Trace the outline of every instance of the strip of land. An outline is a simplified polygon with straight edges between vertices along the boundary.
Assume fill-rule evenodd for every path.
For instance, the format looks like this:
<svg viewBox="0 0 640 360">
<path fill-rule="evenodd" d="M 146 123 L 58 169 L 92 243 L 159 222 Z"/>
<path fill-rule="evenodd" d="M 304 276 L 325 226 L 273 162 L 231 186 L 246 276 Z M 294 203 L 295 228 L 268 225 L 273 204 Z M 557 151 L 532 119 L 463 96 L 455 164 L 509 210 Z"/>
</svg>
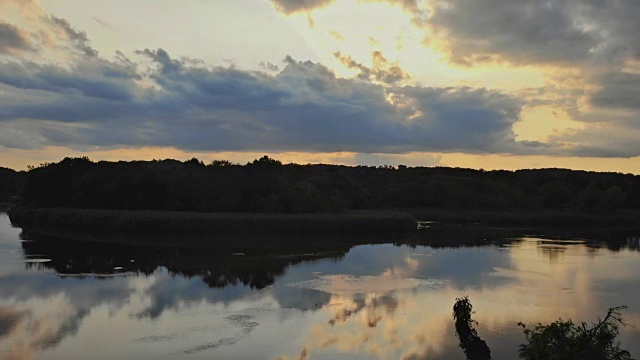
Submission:
<svg viewBox="0 0 640 360">
<path fill-rule="evenodd" d="M 30 208 L 17 206 L 10 210 L 9 215 L 12 224 L 29 231 L 52 235 L 77 238 L 81 235 L 91 239 L 101 239 L 107 242 L 109 238 L 149 239 L 174 238 L 210 239 L 201 241 L 215 241 L 225 235 L 278 235 L 289 236 L 312 235 L 325 236 L 327 242 L 332 241 L 333 237 L 325 235 L 372 234 L 404 234 L 414 232 L 418 226 L 416 220 L 408 214 L 395 211 L 351 211 L 333 214 L 324 213 L 308 214 L 225 213 L 208 213 L 165 211 L 77 209 L 73 208 Z"/>
<path fill-rule="evenodd" d="M 428 231 L 430 239 L 441 235 L 450 240 L 453 232 L 466 239 L 474 234 L 509 233 L 516 227 L 519 233 L 557 233 L 564 230 L 605 229 L 609 232 L 636 228 L 640 225 L 640 176 L 630 174 L 602 173 L 556 169 L 505 171 L 488 171 L 467 169 L 388 166 L 381 167 L 283 164 L 266 156 L 244 165 L 218 160 L 206 165 L 195 158 L 184 162 L 173 160 L 118 162 L 94 162 L 86 158 L 69 158 L 31 168 L 27 173 L 0 168 L 0 203 L 16 204 L 10 213 L 13 224 L 27 231 L 53 235 L 95 238 L 116 234 L 121 238 L 136 238 L 217 237 L 221 235 L 304 236 L 313 235 L 334 241 L 341 235 L 358 234 L 386 234 L 383 238 L 390 242 L 399 235 L 416 229 L 416 219 L 438 223 Z"/>
</svg>

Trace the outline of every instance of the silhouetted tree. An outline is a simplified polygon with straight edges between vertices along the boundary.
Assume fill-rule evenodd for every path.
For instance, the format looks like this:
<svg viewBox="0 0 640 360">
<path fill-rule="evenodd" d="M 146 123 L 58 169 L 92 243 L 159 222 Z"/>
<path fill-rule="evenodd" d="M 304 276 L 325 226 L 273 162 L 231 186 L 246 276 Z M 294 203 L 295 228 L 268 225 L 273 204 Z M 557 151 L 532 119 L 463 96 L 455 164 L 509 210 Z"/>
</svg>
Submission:
<svg viewBox="0 0 640 360">
<path fill-rule="evenodd" d="M 463 350 L 468 360 L 491 360 L 491 352 L 485 341 L 478 336 L 477 332 L 473 327 L 477 322 L 472 319 L 471 316 L 473 314 L 472 305 L 468 297 L 455 299 L 456 301 L 453 307 L 453 316 L 455 320 L 455 325 L 456 333 L 459 339 L 459 345 Z"/>
<path fill-rule="evenodd" d="M 571 319 L 567 321 L 559 320 L 548 325 L 539 324 L 532 329 L 528 329 L 522 322 L 518 324 L 523 327 L 525 336 L 528 344 L 521 344 L 519 350 L 519 357 L 526 360 L 540 360 L 544 359 L 563 360 L 632 360 L 629 351 L 620 348 L 620 344 L 617 340 L 620 324 L 625 325 L 619 311 L 627 307 L 621 306 L 609 309 L 605 318 L 590 326 L 583 322 L 579 325 L 575 325 Z"/>
<path fill-rule="evenodd" d="M 236 166 L 240 164 L 231 163 L 233 162 L 226 160 L 213 160 L 210 164 L 209 166 L 218 167 L 232 166 Z"/>
<path fill-rule="evenodd" d="M 207 166 L 196 158 L 182 162 L 174 160 L 119 162 L 93 162 L 87 158 L 66 158 L 57 163 L 50 163 L 31 168 L 25 175 L 21 204 L 34 207 L 77 207 L 84 208 L 254 212 L 334 212 L 350 209 L 409 208 L 427 208 L 457 210 L 527 210 L 539 208 L 589 212 L 599 214 L 613 212 L 621 208 L 640 208 L 640 176 L 554 169 L 507 171 L 483 171 L 456 168 L 391 166 L 373 167 L 366 166 L 310 165 L 284 164 L 265 155 L 243 166 L 224 160 L 216 160 Z"/>
<path fill-rule="evenodd" d="M 4 202 L 6 203 L 13 202 L 18 196 L 20 194 L 24 179 L 24 172 L 17 172 L 11 169 L 0 167 L 0 202 Z"/>
<path fill-rule="evenodd" d="M 622 319 L 620 312 L 625 306 L 609 308 L 605 318 L 590 326 L 583 322 L 579 325 L 575 325 L 571 320 L 565 321 L 561 319 L 548 325 L 537 324 L 532 330 L 522 323 L 517 324 L 522 327 L 527 343 L 519 345 L 519 358 L 526 360 L 633 360 L 628 350 L 621 349 L 617 339 L 619 332 L 619 325 L 627 326 Z M 486 343 L 478 335 L 472 325 L 477 324 L 471 317 L 473 313 L 471 302 L 467 297 L 456 299 L 453 309 L 456 333 L 460 341 L 460 346 L 463 350 L 468 360 L 485 359 L 491 359 L 490 350 Z"/>
</svg>

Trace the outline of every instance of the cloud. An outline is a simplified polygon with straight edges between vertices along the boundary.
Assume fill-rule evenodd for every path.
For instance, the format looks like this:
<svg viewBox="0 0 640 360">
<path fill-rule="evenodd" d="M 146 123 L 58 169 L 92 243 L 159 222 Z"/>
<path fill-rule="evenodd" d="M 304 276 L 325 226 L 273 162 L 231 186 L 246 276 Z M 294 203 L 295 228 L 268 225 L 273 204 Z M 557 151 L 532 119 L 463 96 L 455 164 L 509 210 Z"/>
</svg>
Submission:
<svg viewBox="0 0 640 360">
<path fill-rule="evenodd" d="M 621 119 L 614 119 L 614 121 L 602 122 L 597 122 L 590 124 L 582 130 L 559 134 L 554 136 L 550 137 L 550 141 L 565 148 L 565 153 L 572 156 L 589 157 L 630 158 L 640 155 L 640 145 L 637 140 L 640 136 L 640 131 L 637 124 L 638 118 L 637 114 L 628 117 L 626 122 Z"/>
<path fill-rule="evenodd" d="M 42 7 L 38 0 L 0 0 L 0 7 L 16 7 L 19 11 L 22 17 L 29 22 L 37 21 L 40 17 L 45 16 L 45 11 Z"/>
<path fill-rule="evenodd" d="M 334 2 L 336 0 L 271 0 L 275 6 L 277 10 L 281 12 L 286 14 L 290 14 L 298 12 L 309 12 L 309 11 L 324 7 Z"/>
<path fill-rule="evenodd" d="M 575 64 L 592 60 L 605 61 L 618 61 L 624 58 L 640 56 L 640 42 L 635 35 L 640 29 L 637 19 L 640 14 L 640 3 L 632 0 L 610 2 L 572 0 L 544 2 L 516 2 L 504 0 L 459 0 L 443 1 L 437 0 L 432 3 L 431 14 L 426 24 L 432 35 L 444 41 L 453 62 L 469 65 L 477 62 L 498 60 L 520 65 L 544 63 Z"/>
<path fill-rule="evenodd" d="M 76 64 L 71 68 L 67 69 L 54 65 L 42 65 L 31 62 L 9 62 L 0 64 L 0 83 L 19 89 L 38 90 L 46 91 L 51 95 L 80 95 L 87 98 L 99 98 L 113 100 L 127 100 L 133 96 L 135 74 L 131 73 L 132 69 L 126 67 L 119 64 L 102 61 L 95 62 L 83 62 Z"/>
<path fill-rule="evenodd" d="M 6 23 L 0 22 L 0 54 L 18 55 L 20 53 L 24 51 L 29 51 L 33 50 L 27 36 L 24 31 L 13 25 Z"/>
<path fill-rule="evenodd" d="M 386 2 L 392 5 L 399 5 L 414 16 L 414 24 L 424 27 L 428 32 L 428 40 L 439 40 L 443 42 L 453 61 L 460 64 L 470 65 L 476 62 L 491 61 L 505 61 L 520 65 L 544 63 L 557 63 L 568 64 L 596 59 L 603 61 L 615 61 L 626 58 L 640 58 L 640 42 L 635 34 L 640 32 L 640 25 L 636 20 L 640 15 L 640 4 L 633 0 L 619 0 L 612 4 L 607 2 L 572 0 L 530 3 L 501 0 L 435 0 L 424 2 L 413 0 L 367 0 L 371 2 Z M 332 4 L 334 0 L 271 0 L 277 10 L 286 14 L 314 11 Z"/>
<path fill-rule="evenodd" d="M 597 33 L 578 24 L 573 17 L 573 8 L 570 1 L 560 2 L 531 2 L 525 3 L 500 0 L 454 0 L 452 1 L 437 1 L 427 25 L 433 32 L 444 39 L 451 54 L 451 59 L 456 63 L 469 64 L 497 58 L 519 64 L 527 64 L 543 62 L 578 62 L 586 60 L 589 56 L 589 50 L 598 44 Z"/>
<path fill-rule="evenodd" d="M 451 62 L 468 66 L 486 62 L 507 63 L 514 66 L 543 66 L 551 70 L 546 72 L 549 77 L 540 95 L 521 95 L 530 107 L 545 104 L 561 109 L 574 121 L 580 122 L 581 129 L 569 130 L 550 136 L 547 142 L 518 142 L 518 148 L 510 152 L 519 153 L 606 157 L 627 157 L 640 155 L 640 146 L 636 145 L 629 134 L 637 134 L 639 130 L 640 106 L 637 100 L 640 96 L 640 42 L 636 35 L 640 30 L 640 2 L 629 0 L 610 2 L 569 0 L 545 2 L 514 2 L 503 0 L 434 0 L 429 4 L 430 16 L 419 25 L 425 29 L 430 44 L 435 45 L 448 54 Z"/>
<path fill-rule="evenodd" d="M 336 59 L 356 73 L 355 78 L 341 78 L 323 64 L 286 57 L 282 65 L 264 62 L 258 71 L 208 65 L 201 61 L 174 56 L 163 49 L 142 49 L 130 58 L 119 52 L 109 61 L 93 48 L 87 35 L 59 16 L 45 14 L 36 2 L 0 1 L 19 5 L 26 15 L 31 8 L 40 21 L 29 33 L 8 24 L 0 24 L 0 51 L 8 54 L 0 63 L 0 146 L 24 149 L 63 146 L 80 149 L 131 147 L 170 147 L 186 151 L 342 152 L 372 154 L 380 161 L 386 161 L 384 154 L 402 154 L 424 152 L 447 152 L 556 155 L 635 156 L 640 152 L 626 134 L 637 134 L 639 113 L 636 88 L 640 88 L 640 44 L 631 33 L 640 27 L 635 21 L 639 4 L 622 0 L 609 7 L 596 2 L 509 3 L 503 0 L 461 0 L 421 2 L 387 0 L 393 5 L 400 6 L 457 62 L 471 65 L 479 61 L 503 61 L 518 65 L 553 64 L 546 85 L 535 89 L 522 89 L 512 95 L 484 88 L 408 85 L 412 79 L 399 63 L 390 61 L 379 51 L 371 53 L 371 63 L 359 63 L 346 53 L 335 52 Z M 584 129 L 555 134 L 544 141 L 516 141 L 513 127 L 520 119 L 521 110 L 544 104 L 563 111 Z M 286 14 L 328 6 L 332 0 L 301 1 L 272 0 Z M 65 62 L 41 61 L 51 55 L 48 51 L 58 51 L 55 58 Z M 597 138 L 606 122 L 608 139 Z M 28 61 L 23 53 L 27 47 L 35 53 Z"/>
<path fill-rule="evenodd" d="M 46 10 L 41 5 L 39 0 L 0 0 L 0 8 L 13 8 L 18 10 L 22 22 L 30 28 L 28 33 L 21 31 L 14 26 L 6 24 L 0 23 L 0 55 L 3 51 L 2 42 L 8 39 L 14 43 L 18 42 L 24 45 L 18 50 L 26 50 L 24 44 L 27 38 L 32 44 L 27 43 L 29 49 L 38 52 L 46 57 L 53 55 L 41 53 L 43 49 L 61 50 L 70 50 L 88 57 L 97 57 L 98 51 L 92 47 L 87 35 L 84 31 L 77 30 L 65 19 L 52 14 L 48 14 Z M 104 26 L 109 25 L 96 18 L 93 18 Z M 17 35 L 22 39 L 16 39 Z M 14 53 L 11 55 L 19 55 Z"/>
<path fill-rule="evenodd" d="M 392 85 L 398 82 L 409 78 L 409 74 L 402 69 L 397 63 L 391 63 L 383 56 L 381 51 L 374 51 L 372 54 L 372 60 L 373 66 L 370 68 L 353 60 L 351 56 L 347 55 L 343 55 L 339 52 L 334 53 L 334 55 L 346 68 L 354 69 L 358 71 L 357 77 L 363 80 L 367 80 L 376 81 L 388 85 Z"/>
<path fill-rule="evenodd" d="M 330 30 L 329 33 L 333 38 L 339 41 L 344 41 L 345 39 L 343 35 L 336 31 L 332 30 Z"/>
<path fill-rule="evenodd" d="M 106 28 L 111 28 L 111 25 L 108 23 L 104 21 L 99 18 L 95 17 L 92 17 L 93 19 L 94 20 L 101 25 Z"/>
<path fill-rule="evenodd" d="M 277 10 L 287 15 L 300 12 L 306 12 L 308 13 L 315 10 L 323 8 L 335 2 L 337 0 L 271 0 Z M 403 7 L 404 9 L 417 12 L 418 8 L 417 0 L 366 0 L 372 2 L 387 2 L 391 4 L 397 4 Z"/>
<path fill-rule="evenodd" d="M 406 107 L 415 112 L 410 117 L 412 121 L 412 134 L 428 135 L 431 149 L 444 151 L 456 149 L 474 152 L 498 152 L 505 150 L 500 148 L 512 142 L 514 137 L 512 125 L 519 119 L 519 115 L 524 104 L 521 100 L 504 94 L 484 89 L 475 89 L 464 87 L 434 88 L 412 87 L 405 87 L 397 91 L 396 100 L 401 104 L 408 104 Z"/>
<path fill-rule="evenodd" d="M 0 146 L 29 149 L 47 146 L 66 146 L 78 149 L 146 146 L 155 147 L 172 147 L 188 151 L 288 151 L 374 153 L 378 155 L 436 151 L 447 152 L 534 154 L 571 154 L 583 152 L 591 154 L 635 154 L 635 146 L 619 152 L 615 145 L 583 147 L 578 133 L 555 137 L 549 142 L 517 142 L 512 129 L 526 103 L 522 98 L 482 88 L 401 86 L 410 76 L 395 62 L 391 62 L 379 51 L 373 52 L 371 66 L 366 66 L 341 53 L 334 54 L 347 67 L 358 71 L 355 79 L 341 78 L 321 64 L 286 57 L 282 68 L 266 62 L 263 71 L 248 71 L 232 67 L 211 67 L 202 62 L 173 57 L 163 49 L 146 49 L 138 51 L 134 61 L 118 51 L 115 60 L 104 60 L 92 46 L 86 34 L 76 29 L 65 19 L 50 15 L 42 19 L 68 44 L 65 48 L 81 55 L 66 65 L 44 64 L 16 58 L 0 63 L 0 90 L 7 94 L 0 102 L 0 125 L 5 136 L 0 137 Z M 616 107 L 633 108 L 636 75 L 613 70 L 591 78 L 603 85 L 589 100 L 594 108 Z M 446 9 L 435 11 L 429 21 L 455 30 L 447 34 L 473 34 L 454 21 L 446 23 Z M 413 2 L 405 2 L 405 9 L 420 11 Z M 587 118 L 591 115 L 575 110 L 577 116 Z M 576 105 L 579 95 L 572 95 L 575 99 L 566 103 Z M 305 6 L 317 6 L 316 2 L 307 2 Z M 520 14 L 518 7 L 508 10 Z M 616 121 L 631 124 L 629 119 Z"/>
<path fill-rule="evenodd" d="M 85 32 L 74 29 L 67 20 L 51 15 L 49 19 L 50 23 L 55 27 L 61 30 L 66 36 L 69 41 L 73 46 L 76 49 L 83 53 L 87 56 L 92 57 L 96 57 L 98 54 L 97 50 L 96 50 L 90 46 L 90 42 Z"/>
<path fill-rule="evenodd" d="M 47 298 L 35 298 L 22 302 L 16 302 L 12 299 L 0 303 L 0 333 L 5 346 L 9 348 L 5 353 L 12 359 L 31 359 L 39 351 L 56 346 L 68 335 L 72 335 L 77 331 L 82 316 L 61 293 Z"/>
<path fill-rule="evenodd" d="M 604 108 L 619 108 L 630 109 L 640 111 L 640 74 L 635 74 L 623 72 L 613 72 L 601 75 L 597 79 L 597 83 L 601 86 L 594 94 L 590 96 L 590 101 L 592 105 Z"/>
<path fill-rule="evenodd" d="M 351 162 L 352 164 L 372 166 L 383 166 L 388 165 L 393 166 L 397 165 L 418 166 L 442 166 L 442 155 L 433 155 L 425 153 L 395 154 L 360 153 L 355 155 L 353 160 Z"/>
<path fill-rule="evenodd" d="M 14 100 L 1 106 L 0 117 L 12 129 L 33 129 L 43 141 L 41 145 L 98 146 L 167 146 L 190 150 L 244 150 L 329 152 L 338 151 L 397 153 L 412 151 L 463 151 L 480 152 L 503 151 L 513 142 L 512 125 L 517 120 L 523 103 L 516 98 L 484 89 L 459 88 L 385 87 L 366 81 L 340 78 L 323 65 L 307 61 L 303 62 L 287 57 L 282 72 L 275 74 L 222 67 L 209 68 L 196 66 L 172 58 L 165 50 L 146 50 L 138 52 L 154 63 L 146 80 L 155 84 L 144 88 L 137 83 L 143 76 L 128 59 L 111 62 L 97 58 L 85 58 L 70 69 L 27 62 L 11 62 L 0 64 L 0 84 L 14 93 Z M 51 126 L 38 126 L 44 122 L 66 123 L 62 132 Z"/>
<path fill-rule="evenodd" d="M 267 71 L 269 71 L 276 72 L 280 70 L 279 66 L 269 62 L 261 62 L 260 65 L 261 68 Z"/>
</svg>

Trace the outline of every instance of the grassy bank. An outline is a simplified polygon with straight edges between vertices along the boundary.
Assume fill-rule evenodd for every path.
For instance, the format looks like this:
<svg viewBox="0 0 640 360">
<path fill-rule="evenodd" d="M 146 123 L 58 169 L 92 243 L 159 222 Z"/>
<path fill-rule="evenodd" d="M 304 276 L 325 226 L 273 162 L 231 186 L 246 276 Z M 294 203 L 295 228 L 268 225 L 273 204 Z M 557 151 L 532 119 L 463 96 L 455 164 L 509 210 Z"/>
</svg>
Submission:
<svg viewBox="0 0 640 360">
<path fill-rule="evenodd" d="M 156 211 L 106 210 L 95 210 L 64 208 L 38 208 L 15 207 L 10 210 L 9 215 L 12 224 L 25 230 L 60 236 L 71 235 L 89 235 L 104 238 L 108 236 L 147 237 L 151 236 L 157 238 L 186 237 L 210 239 L 226 235 L 280 235 L 295 236 L 299 235 L 374 234 L 396 234 L 412 232 L 416 229 L 416 222 L 409 214 L 392 211 L 354 211 L 337 214 L 273 214 L 251 213 L 208 213 Z"/>
<path fill-rule="evenodd" d="M 502 227 L 541 228 L 575 228 L 588 227 L 593 228 L 598 227 L 603 228 L 607 227 L 611 228 L 638 227 L 640 223 L 640 210 L 621 210 L 608 214 L 597 214 L 577 211 L 545 210 L 464 210 L 431 209 L 426 208 L 412 209 L 401 209 L 419 220 L 434 221 L 444 223 L 466 225 L 476 225 Z"/>
</svg>

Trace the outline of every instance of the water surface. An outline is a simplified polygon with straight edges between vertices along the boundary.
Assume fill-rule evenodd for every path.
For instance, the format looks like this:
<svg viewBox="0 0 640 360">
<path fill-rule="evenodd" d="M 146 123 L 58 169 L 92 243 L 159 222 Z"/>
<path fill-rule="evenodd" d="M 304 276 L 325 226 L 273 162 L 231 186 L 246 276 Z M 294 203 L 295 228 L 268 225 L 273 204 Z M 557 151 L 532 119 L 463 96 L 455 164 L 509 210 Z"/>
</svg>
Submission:
<svg viewBox="0 0 640 360">
<path fill-rule="evenodd" d="M 12 228 L 5 214 L 0 214 L 0 359 L 130 358 L 161 359 L 465 359 L 455 337 L 451 309 L 455 299 L 468 294 L 475 308 L 479 334 L 490 346 L 495 359 L 517 359 L 517 346 L 525 339 L 516 323 L 552 322 L 560 317 L 593 322 L 611 306 L 629 305 L 623 317 L 631 326 L 621 330 L 622 345 L 637 357 L 640 353 L 640 258 L 637 238 L 613 249 L 576 239 L 547 240 L 530 236 L 499 244 L 477 247 L 448 247 L 373 245 L 262 249 L 225 248 L 217 249 L 186 249 L 79 243 L 22 236 L 19 229 Z"/>
</svg>

